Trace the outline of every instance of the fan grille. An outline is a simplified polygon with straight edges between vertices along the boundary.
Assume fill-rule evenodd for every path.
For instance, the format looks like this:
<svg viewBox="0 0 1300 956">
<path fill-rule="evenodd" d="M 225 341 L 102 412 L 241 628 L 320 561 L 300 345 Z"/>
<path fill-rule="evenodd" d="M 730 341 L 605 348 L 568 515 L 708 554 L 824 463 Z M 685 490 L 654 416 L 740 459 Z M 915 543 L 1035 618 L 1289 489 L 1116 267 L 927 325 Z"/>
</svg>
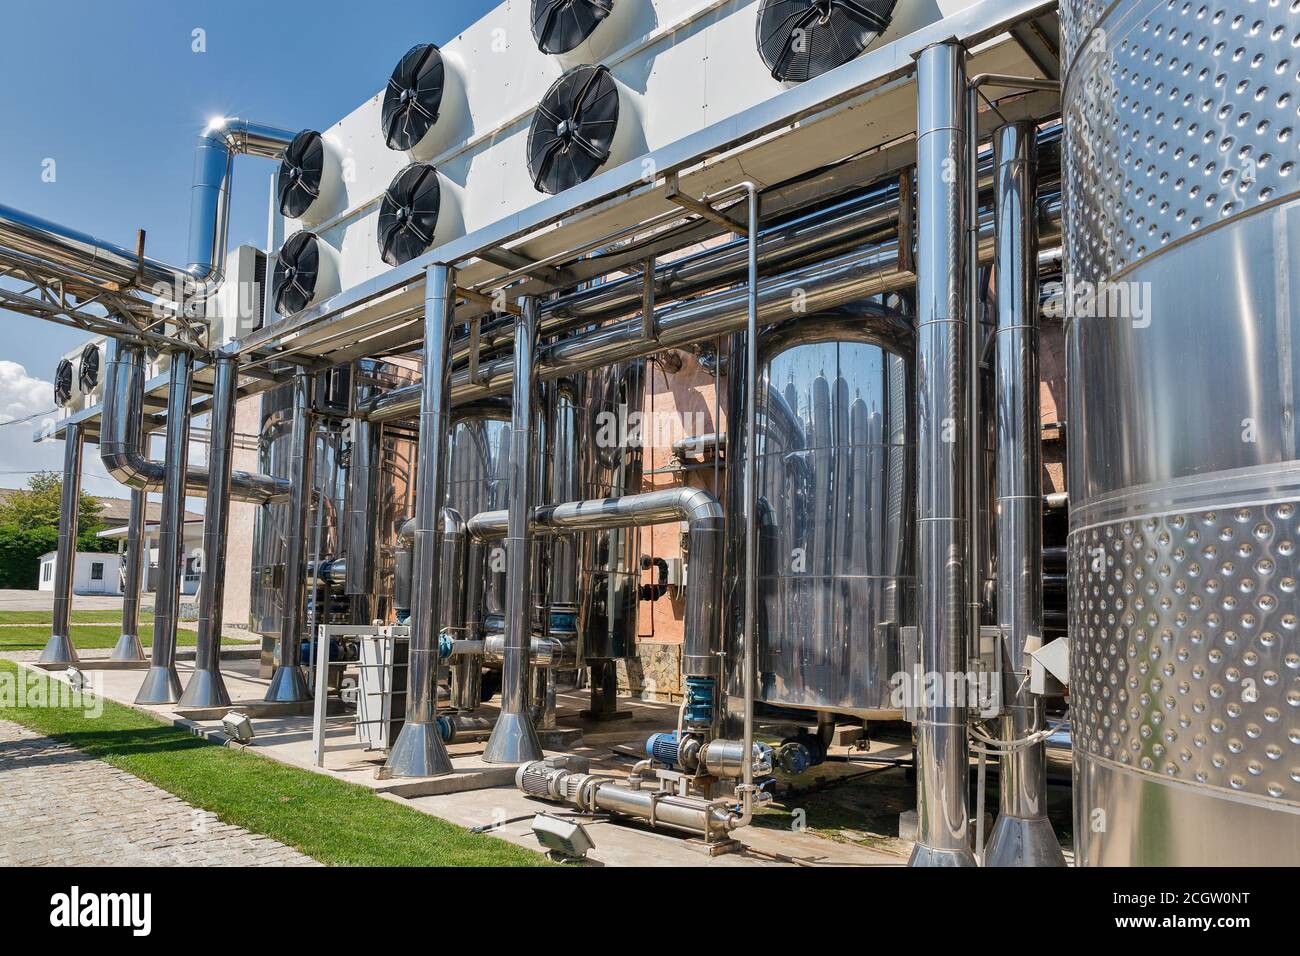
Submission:
<svg viewBox="0 0 1300 956">
<path fill-rule="evenodd" d="M 425 251 L 432 245 L 441 207 L 441 187 L 436 167 L 427 163 L 415 163 L 399 172 L 385 192 L 381 202 L 378 224 L 378 239 L 383 260 L 392 267 L 409 261 Z"/>
<path fill-rule="evenodd" d="M 394 69 L 386 88 L 381 112 L 383 133 L 388 146 L 395 150 L 412 150 L 437 121 L 445 84 L 445 64 L 436 44 L 422 44 L 414 47 L 405 54 Z"/>
<path fill-rule="evenodd" d="M 534 115 L 527 144 L 529 172 L 537 190 L 552 194 L 558 193 L 590 178 L 609 158 L 619 117 L 619 95 L 617 85 L 605 66 L 580 66 L 567 71 L 545 94 Z"/>
<path fill-rule="evenodd" d="M 532 32 L 540 51 L 549 54 L 562 54 L 572 51 L 591 35 L 599 24 L 611 14 L 615 0 L 532 0 Z"/>
<path fill-rule="evenodd" d="M 888 27 L 897 0 L 764 0 L 757 19 L 757 46 L 763 61 L 778 81 L 799 82 L 814 78 L 855 58 Z"/>
<path fill-rule="evenodd" d="M 280 213 L 289 218 L 300 218 L 320 195 L 325 160 L 324 143 L 320 133 L 313 130 L 303 130 L 296 135 L 286 150 L 278 171 L 277 190 Z"/>
<path fill-rule="evenodd" d="M 288 238 L 281 249 L 273 277 L 274 308 L 281 316 L 288 316 L 302 310 L 310 303 L 314 295 L 320 266 L 320 253 L 317 236 L 311 232 L 301 231 Z"/>
<path fill-rule="evenodd" d="M 71 361 L 65 358 L 60 360 L 56 367 L 54 385 L 54 402 L 61 407 L 67 405 L 71 398 L 73 383 L 74 369 Z"/>
<path fill-rule="evenodd" d="M 78 376 L 79 385 L 84 392 L 91 392 L 97 385 L 99 380 L 100 362 L 100 352 L 97 344 L 91 343 L 84 348 L 80 357 Z"/>
</svg>

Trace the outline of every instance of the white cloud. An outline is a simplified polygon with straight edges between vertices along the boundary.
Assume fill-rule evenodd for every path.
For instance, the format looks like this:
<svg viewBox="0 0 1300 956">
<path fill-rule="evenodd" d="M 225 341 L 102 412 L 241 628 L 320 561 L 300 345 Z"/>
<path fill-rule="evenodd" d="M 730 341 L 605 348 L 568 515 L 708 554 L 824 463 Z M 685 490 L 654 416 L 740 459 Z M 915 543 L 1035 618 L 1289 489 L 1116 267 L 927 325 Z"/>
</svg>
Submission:
<svg viewBox="0 0 1300 956">
<path fill-rule="evenodd" d="M 62 472 L 64 446 L 61 441 L 32 442 L 34 435 L 45 424 L 55 420 L 52 383 L 29 375 L 24 366 L 12 361 L 0 360 L 0 487 L 17 488 L 25 486 L 32 472 L 45 470 Z M 124 498 L 123 487 L 108 476 L 99 460 L 96 446 L 87 446 L 83 461 L 82 489 L 93 494 Z M 21 421 L 32 416 L 37 416 L 29 421 Z"/>
</svg>

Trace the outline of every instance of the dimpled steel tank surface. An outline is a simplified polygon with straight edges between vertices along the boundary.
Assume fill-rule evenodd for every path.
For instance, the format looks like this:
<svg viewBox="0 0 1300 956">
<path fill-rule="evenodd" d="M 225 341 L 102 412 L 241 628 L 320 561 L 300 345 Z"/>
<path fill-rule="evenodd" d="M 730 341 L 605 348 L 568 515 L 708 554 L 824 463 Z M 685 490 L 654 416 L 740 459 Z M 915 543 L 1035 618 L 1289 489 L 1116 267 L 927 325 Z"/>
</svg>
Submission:
<svg viewBox="0 0 1300 956">
<path fill-rule="evenodd" d="M 1300 485 L 1294 391 L 1300 376 L 1293 340 L 1300 336 L 1300 221 L 1296 137 L 1300 119 L 1300 6 L 1291 0 L 1223 2 L 1064 0 L 1061 11 L 1066 60 L 1064 110 L 1068 319 L 1071 691 L 1075 771 L 1076 862 L 1086 865 L 1292 864 L 1300 860 L 1300 556 Z"/>
</svg>

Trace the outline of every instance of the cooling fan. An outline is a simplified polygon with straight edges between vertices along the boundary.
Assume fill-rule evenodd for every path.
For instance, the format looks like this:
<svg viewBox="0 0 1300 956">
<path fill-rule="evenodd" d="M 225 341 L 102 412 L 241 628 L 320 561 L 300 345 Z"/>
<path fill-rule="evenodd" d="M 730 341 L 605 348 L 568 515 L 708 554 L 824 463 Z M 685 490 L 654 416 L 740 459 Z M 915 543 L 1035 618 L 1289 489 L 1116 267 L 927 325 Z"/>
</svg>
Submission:
<svg viewBox="0 0 1300 956">
<path fill-rule="evenodd" d="M 400 265 L 418 256 L 433 245 L 442 204 L 442 190 L 437 171 L 433 165 L 426 163 L 414 163 L 397 174 L 383 195 L 378 222 L 378 237 L 382 259 L 391 266 Z"/>
<path fill-rule="evenodd" d="M 100 346 L 96 343 L 90 343 L 83 350 L 80 357 L 78 375 L 78 383 L 82 393 L 91 394 L 98 384 L 100 373 Z"/>
<path fill-rule="evenodd" d="M 556 194 L 588 179 L 609 160 L 618 126 L 620 110 L 620 94 L 616 82 L 606 66 L 578 66 L 564 73 L 545 94 L 533 118 L 527 145 L 529 172 L 537 191 Z"/>
<path fill-rule="evenodd" d="M 816 77 L 854 59 L 888 28 L 897 0 L 763 0 L 757 19 L 757 45 L 761 57 L 775 79 L 785 82 L 802 82 Z"/>
<path fill-rule="evenodd" d="M 402 57 L 388 81 L 382 106 L 382 128 L 387 145 L 394 150 L 413 150 L 438 120 L 444 94 L 446 70 L 439 48 L 432 43 L 415 46 Z"/>
<path fill-rule="evenodd" d="M 540 51 L 549 54 L 562 54 L 572 51 L 585 41 L 605 19 L 611 15 L 615 0 L 532 0 L 532 33 Z"/>
<path fill-rule="evenodd" d="M 321 195 L 322 180 L 325 169 L 326 151 L 321 133 L 311 130 L 303 130 L 294 137 L 284 154 L 278 172 L 277 193 L 280 212 L 287 218 L 300 219 Z"/>
<path fill-rule="evenodd" d="M 74 370 L 73 363 L 68 359 L 64 358 L 57 364 L 54 380 L 54 399 L 57 406 L 62 407 L 67 405 L 71 399 L 74 385 Z"/>
<path fill-rule="evenodd" d="M 274 307 L 281 316 L 289 316 L 307 307 L 316 297 L 323 287 L 322 274 L 328 267 L 319 237 L 309 231 L 299 231 L 286 240 L 279 253 L 273 277 L 272 287 Z"/>
</svg>

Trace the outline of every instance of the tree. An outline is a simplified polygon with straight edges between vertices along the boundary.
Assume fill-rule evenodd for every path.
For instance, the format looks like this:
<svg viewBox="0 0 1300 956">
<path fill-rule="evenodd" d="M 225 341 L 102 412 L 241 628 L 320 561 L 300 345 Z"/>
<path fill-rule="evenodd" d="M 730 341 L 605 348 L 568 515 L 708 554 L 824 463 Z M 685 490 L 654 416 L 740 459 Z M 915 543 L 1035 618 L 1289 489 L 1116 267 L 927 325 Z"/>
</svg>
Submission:
<svg viewBox="0 0 1300 956">
<path fill-rule="evenodd" d="M 0 505 L 0 588 L 35 589 L 38 585 L 38 566 L 40 557 L 57 548 L 62 480 L 58 473 L 42 472 L 30 478 L 26 489 L 13 492 Z M 115 541 L 98 538 L 97 533 L 105 527 L 101 517 L 102 507 L 95 498 L 83 492 L 80 496 L 77 551 L 110 552 L 118 549 Z"/>
<path fill-rule="evenodd" d="M 13 492 L 6 501 L 0 502 L 0 526 L 13 527 L 21 529 L 57 528 L 59 523 L 62 491 L 62 476 L 54 472 L 41 472 L 30 478 L 26 489 Z M 97 500 L 83 491 L 80 495 L 79 520 L 79 530 L 102 530 L 103 525 L 99 517 L 103 509 Z"/>
</svg>

